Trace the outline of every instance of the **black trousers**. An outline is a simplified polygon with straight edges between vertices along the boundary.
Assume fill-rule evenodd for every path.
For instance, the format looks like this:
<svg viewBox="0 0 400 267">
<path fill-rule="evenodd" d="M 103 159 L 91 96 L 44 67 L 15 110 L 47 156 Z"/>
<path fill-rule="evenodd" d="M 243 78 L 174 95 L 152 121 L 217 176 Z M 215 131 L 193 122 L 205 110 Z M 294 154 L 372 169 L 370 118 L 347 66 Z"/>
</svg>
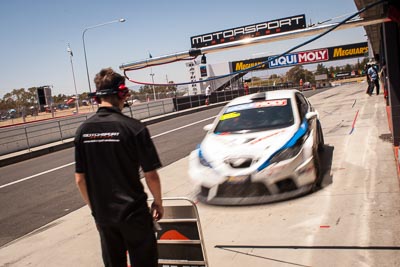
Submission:
<svg viewBox="0 0 400 267">
<path fill-rule="evenodd" d="M 127 267 L 127 250 L 129 254 L 130 263 L 132 267 L 158 267 L 157 243 L 153 227 L 153 222 L 150 213 L 146 213 L 141 216 L 129 220 L 131 221 L 115 224 L 96 224 L 100 235 L 103 261 L 106 267 Z"/>
<path fill-rule="evenodd" d="M 374 81 L 370 81 L 368 86 L 368 90 L 367 93 L 371 95 L 374 89 L 375 86 L 376 88 L 376 94 L 379 95 L 379 88 L 380 90 L 379 86 L 380 87 L 379 83 L 379 79 L 375 79 Z"/>
</svg>

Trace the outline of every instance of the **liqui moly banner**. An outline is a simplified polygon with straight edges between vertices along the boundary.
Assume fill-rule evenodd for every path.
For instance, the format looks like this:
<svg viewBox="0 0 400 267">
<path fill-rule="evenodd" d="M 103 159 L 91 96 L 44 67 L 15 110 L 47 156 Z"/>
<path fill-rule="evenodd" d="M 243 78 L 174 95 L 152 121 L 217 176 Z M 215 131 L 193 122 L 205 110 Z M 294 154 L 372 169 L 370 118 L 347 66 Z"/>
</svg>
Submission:
<svg viewBox="0 0 400 267">
<path fill-rule="evenodd" d="M 292 54 L 288 54 L 280 57 L 273 56 L 268 58 L 269 62 L 268 66 L 271 68 L 285 67 L 293 65 L 302 64 L 308 64 L 320 62 L 329 60 L 328 51 L 328 49 L 321 49 L 317 50 L 305 51 Z"/>
</svg>

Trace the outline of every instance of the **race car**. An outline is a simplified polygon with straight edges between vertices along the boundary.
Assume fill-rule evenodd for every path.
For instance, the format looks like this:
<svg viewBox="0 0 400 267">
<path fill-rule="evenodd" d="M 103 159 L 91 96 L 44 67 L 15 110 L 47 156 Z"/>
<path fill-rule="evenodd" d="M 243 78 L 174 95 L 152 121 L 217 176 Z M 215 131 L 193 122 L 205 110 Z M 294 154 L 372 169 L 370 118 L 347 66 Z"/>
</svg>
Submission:
<svg viewBox="0 0 400 267">
<path fill-rule="evenodd" d="M 234 99 L 223 108 L 216 118 L 213 123 L 205 126 L 207 134 L 195 150 L 190 153 L 189 160 L 189 175 L 197 190 L 197 197 L 201 202 L 218 205 L 244 205 L 273 202 L 291 198 L 305 194 L 319 187 L 321 182 L 320 164 L 318 152 L 324 149 L 324 140 L 319 115 L 305 96 L 297 90 L 277 90 L 248 95 Z"/>
</svg>

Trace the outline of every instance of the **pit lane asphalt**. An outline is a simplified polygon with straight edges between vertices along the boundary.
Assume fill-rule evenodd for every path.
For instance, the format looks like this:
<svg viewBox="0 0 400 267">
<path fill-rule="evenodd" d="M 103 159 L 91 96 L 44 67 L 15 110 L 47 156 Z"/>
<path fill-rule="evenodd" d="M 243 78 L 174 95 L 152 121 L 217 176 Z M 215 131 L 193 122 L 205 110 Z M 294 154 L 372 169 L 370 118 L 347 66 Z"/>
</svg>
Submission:
<svg viewBox="0 0 400 267">
<path fill-rule="evenodd" d="M 0 168 L 0 186 L 68 164 L 71 164 L 60 169 L 46 173 L 26 181 L 8 186 L 0 189 L 0 247 L 5 244 L 81 207 L 84 205 L 75 186 L 73 174 L 75 165 L 70 163 L 74 162 L 73 147 L 10 165 Z M 213 117 L 218 113 L 221 107 L 216 107 L 199 112 L 159 122 L 148 126 L 162 163 L 166 166 L 188 155 L 200 141 L 204 135 L 203 126 L 212 122 Z M 203 121 L 185 128 L 179 128 L 199 121 Z"/>
<path fill-rule="evenodd" d="M 62 150 L 6 166 L 0 168 L 0 186 L 34 175 L 42 174 L 32 179 L 0 189 L 0 247 L 54 220 L 82 207 L 84 204 L 76 189 L 73 176 L 74 170 L 74 163 L 73 147 Z M 211 107 L 209 109 L 178 117 L 168 115 L 168 119 L 159 118 L 157 123 L 148 125 L 151 135 L 157 137 L 153 139 L 157 148 L 162 164 L 166 166 L 188 155 L 202 139 L 204 135 L 203 126 L 212 122 L 213 117 L 220 111 L 221 107 Z M 198 124 L 169 133 L 171 130 L 207 119 L 211 118 Z M 322 89 L 315 91 L 305 91 L 304 95 L 309 96 L 330 89 Z M 61 169 L 43 173 L 61 166 L 66 166 Z"/>
</svg>

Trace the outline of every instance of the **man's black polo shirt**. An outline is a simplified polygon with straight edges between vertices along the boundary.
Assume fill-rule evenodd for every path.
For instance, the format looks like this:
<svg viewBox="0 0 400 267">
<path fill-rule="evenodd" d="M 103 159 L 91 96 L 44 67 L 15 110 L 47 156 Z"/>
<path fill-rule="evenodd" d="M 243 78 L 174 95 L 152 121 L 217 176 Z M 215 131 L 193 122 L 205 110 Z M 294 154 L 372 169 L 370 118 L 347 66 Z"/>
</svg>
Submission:
<svg viewBox="0 0 400 267">
<path fill-rule="evenodd" d="M 75 150 L 76 172 L 85 174 L 87 187 L 93 215 L 97 223 L 116 223 L 124 221 L 147 209 L 147 196 L 140 181 L 139 166 L 146 172 L 162 167 L 155 147 L 150 137 L 148 129 L 138 120 L 125 116 L 117 108 L 100 107 L 96 114 L 84 122 L 77 130 L 75 140 Z"/>
</svg>

